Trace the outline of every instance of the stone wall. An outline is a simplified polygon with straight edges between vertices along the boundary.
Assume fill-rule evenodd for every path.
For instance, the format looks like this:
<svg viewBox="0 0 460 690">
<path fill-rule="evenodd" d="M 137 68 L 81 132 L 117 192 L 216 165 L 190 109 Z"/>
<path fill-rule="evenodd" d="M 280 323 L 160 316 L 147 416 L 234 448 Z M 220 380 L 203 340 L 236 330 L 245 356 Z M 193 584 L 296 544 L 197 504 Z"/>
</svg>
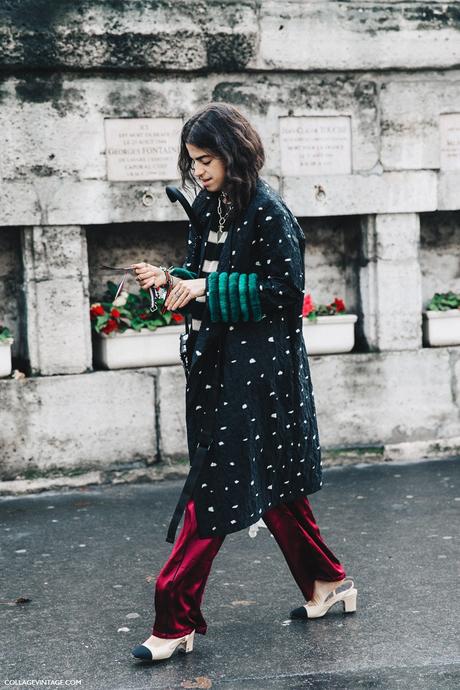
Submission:
<svg viewBox="0 0 460 690">
<path fill-rule="evenodd" d="M 86 473 L 91 478 L 152 476 L 186 467 L 183 373 L 178 366 L 116 372 L 94 371 L 88 307 L 91 299 L 101 295 L 107 277 L 99 266 L 145 259 L 171 264 L 183 261 L 187 227 L 181 207 L 168 201 L 163 188 L 179 180 L 109 181 L 104 123 L 109 118 L 186 118 L 207 101 L 226 101 L 237 105 L 260 131 L 268 157 L 261 175 L 280 191 L 306 233 L 306 290 L 320 303 L 340 295 L 358 318 L 355 349 L 349 354 L 310 357 L 322 444 L 327 462 L 378 460 L 459 454 L 459 348 L 426 349 L 422 344 L 421 313 L 434 291 L 460 290 L 460 164 L 443 134 L 448 118 L 460 111 L 460 2 L 339 2 L 287 0 L 143 2 L 89 1 L 14 0 L 0 7 L 0 126 L 6 143 L 2 149 L 0 223 L 0 317 L 15 333 L 14 365 L 28 374 L 26 380 L 0 379 L 0 422 L 2 429 L 1 491 L 19 490 L 21 478 L 47 476 Z M 351 155 L 336 168 L 304 174 L 285 146 L 284 126 L 315 117 L 350 124 Z M 142 203 L 146 190 L 152 195 L 152 205 Z"/>
</svg>

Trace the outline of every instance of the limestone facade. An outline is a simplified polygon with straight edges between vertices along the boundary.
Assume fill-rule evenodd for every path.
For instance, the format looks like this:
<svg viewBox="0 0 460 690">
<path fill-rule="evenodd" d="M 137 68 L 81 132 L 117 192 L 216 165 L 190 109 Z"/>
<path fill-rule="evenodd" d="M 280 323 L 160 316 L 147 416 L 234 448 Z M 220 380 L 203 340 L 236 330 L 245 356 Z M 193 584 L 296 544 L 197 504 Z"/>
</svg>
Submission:
<svg viewBox="0 0 460 690">
<path fill-rule="evenodd" d="M 0 380 L 1 478 L 5 492 L 21 477 L 137 468 L 186 463 L 184 380 L 181 366 L 112 372 L 94 370 L 88 305 L 103 292 L 105 279 L 100 264 L 147 260 L 168 265 L 184 261 L 187 224 L 181 207 L 168 201 L 163 188 L 180 180 L 109 181 L 104 121 L 113 118 L 186 118 L 205 102 L 224 101 L 236 104 L 260 131 L 268 157 L 261 175 L 279 190 L 301 223 L 307 237 L 306 289 L 318 303 L 342 296 L 349 311 L 358 314 L 355 349 L 349 354 L 310 357 L 322 444 L 328 463 L 363 458 L 381 460 L 460 455 L 460 347 L 430 348 L 422 346 L 422 312 L 434 292 L 460 291 L 460 2 L 355 2 L 246 0 L 126 2 L 122 13 L 118 1 L 79 0 L 66 7 L 50 2 L 48 11 L 24 11 L 19 1 L 0 9 L 0 125 L 2 130 L 0 229 L 0 318 L 14 333 L 14 363 L 28 378 Z M 284 148 L 284 117 L 295 123 L 314 118 L 346 118 L 351 139 L 344 170 L 301 173 Z M 154 203 L 142 203 L 147 190 Z"/>
</svg>

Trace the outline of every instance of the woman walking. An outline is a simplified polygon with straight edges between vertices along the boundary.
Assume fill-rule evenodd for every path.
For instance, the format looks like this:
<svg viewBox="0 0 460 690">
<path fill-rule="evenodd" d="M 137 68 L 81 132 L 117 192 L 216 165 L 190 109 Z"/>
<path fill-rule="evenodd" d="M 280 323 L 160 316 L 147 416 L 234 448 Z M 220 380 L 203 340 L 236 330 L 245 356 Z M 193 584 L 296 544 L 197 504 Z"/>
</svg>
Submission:
<svg viewBox="0 0 460 690">
<path fill-rule="evenodd" d="M 155 660 L 170 657 L 176 648 L 192 651 L 195 632 L 205 634 L 208 627 L 199 608 L 213 560 L 227 534 L 246 528 L 262 518 L 278 543 L 306 603 L 290 612 L 291 618 L 315 618 L 323 616 L 334 603 L 342 600 L 345 612 L 355 611 L 357 591 L 352 580 L 346 579 L 343 566 L 322 539 L 306 496 L 322 488 L 321 454 L 312 383 L 302 330 L 302 309 L 305 282 L 304 269 L 305 236 L 295 217 L 275 190 L 258 175 L 265 161 L 263 146 L 258 133 L 236 107 L 222 103 L 211 103 L 193 115 L 182 129 L 179 167 L 183 185 L 202 183 L 192 207 L 202 227 L 190 223 L 187 256 L 183 266 L 167 268 L 143 263 L 133 264 L 141 287 L 168 285 L 166 308 L 183 313 L 192 322 L 187 344 L 186 426 L 191 469 L 168 531 L 167 541 L 174 542 L 175 529 L 185 508 L 183 527 L 168 559 L 160 571 L 155 588 L 155 619 L 150 637 L 131 651 L 136 658 Z"/>
</svg>

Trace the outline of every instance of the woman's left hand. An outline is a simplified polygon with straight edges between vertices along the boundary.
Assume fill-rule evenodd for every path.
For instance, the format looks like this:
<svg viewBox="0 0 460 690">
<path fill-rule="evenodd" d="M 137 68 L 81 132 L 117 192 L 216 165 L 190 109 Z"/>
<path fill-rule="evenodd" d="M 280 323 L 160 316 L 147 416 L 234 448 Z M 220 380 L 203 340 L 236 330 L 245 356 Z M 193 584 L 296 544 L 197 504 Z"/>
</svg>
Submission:
<svg viewBox="0 0 460 690">
<path fill-rule="evenodd" d="M 205 295 L 206 287 L 206 278 L 194 279 L 180 280 L 174 288 L 173 288 L 165 301 L 166 308 L 172 311 L 182 308 L 189 302 L 197 297 Z"/>
</svg>

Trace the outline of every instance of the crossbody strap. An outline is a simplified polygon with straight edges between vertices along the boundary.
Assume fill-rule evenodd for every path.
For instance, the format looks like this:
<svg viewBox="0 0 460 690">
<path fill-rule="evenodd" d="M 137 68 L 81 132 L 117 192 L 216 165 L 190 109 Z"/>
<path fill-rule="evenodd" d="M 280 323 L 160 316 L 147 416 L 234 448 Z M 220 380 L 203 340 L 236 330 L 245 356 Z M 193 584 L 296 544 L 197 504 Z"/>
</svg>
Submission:
<svg viewBox="0 0 460 690">
<path fill-rule="evenodd" d="M 219 339 L 219 353 L 217 365 L 215 368 L 215 381 L 208 400 L 208 407 L 201 416 L 203 426 L 198 436 L 198 442 L 192 460 L 191 458 L 190 469 L 176 506 L 168 528 L 166 542 L 174 543 L 177 528 L 188 501 L 192 498 L 195 486 L 203 466 L 208 457 L 209 451 L 212 444 L 216 419 L 216 411 L 220 389 L 220 373 L 223 362 L 223 355 L 224 339 L 222 333 Z"/>
</svg>

